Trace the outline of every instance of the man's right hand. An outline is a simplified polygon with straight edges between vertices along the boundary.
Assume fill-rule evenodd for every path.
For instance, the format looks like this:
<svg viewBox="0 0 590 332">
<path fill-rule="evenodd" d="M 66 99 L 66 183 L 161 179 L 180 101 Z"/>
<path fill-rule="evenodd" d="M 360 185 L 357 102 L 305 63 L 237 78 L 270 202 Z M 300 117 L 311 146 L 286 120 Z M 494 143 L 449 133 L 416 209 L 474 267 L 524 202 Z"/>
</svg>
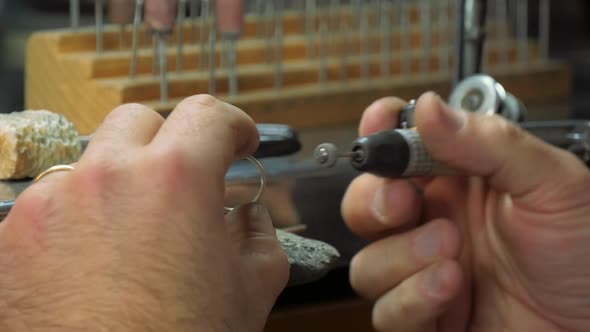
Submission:
<svg viewBox="0 0 590 332">
<path fill-rule="evenodd" d="M 590 331 L 590 187 L 590 171 L 572 154 L 545 144 L 504 119 L 450 109 L 436 94 L 427 93 L 418 100 L 416 108 L 417 129 L 434 157 L 466 175 L 461 177 L 405 180 L 382 179 L 365 173 L 351 184 L 342 205 L 343 214 L 350 230 L 374 241 L 354 258 L 351 264 L 351 283 L 359 293 L 376 301 L 373 311 L 373 323 L 379 331 L 453 332 L 472 331 Z M 395 127 L 398 113 L 405 103 L 397 98 L 386 98 L 376 102 L 365 112 L 360 128 L 360 136 Z"/>
</svg>

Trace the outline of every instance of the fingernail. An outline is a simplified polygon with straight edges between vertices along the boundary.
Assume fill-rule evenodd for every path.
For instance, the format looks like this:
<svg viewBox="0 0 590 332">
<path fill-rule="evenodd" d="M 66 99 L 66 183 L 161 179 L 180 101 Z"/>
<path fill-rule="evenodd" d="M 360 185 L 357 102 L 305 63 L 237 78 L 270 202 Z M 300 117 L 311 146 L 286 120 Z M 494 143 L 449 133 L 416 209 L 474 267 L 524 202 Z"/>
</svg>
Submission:
<svg viewBox="0 0 590 332">
<path fill-rule="evenodd" d="M 388 224 L 388 211 L 395 202 L 395 192 L 390 184 L 390 181 L 384 181 L 380 188 L 376 192 L 373 198 L 372 208 L 374 216 L 378 221 L 384 224 Z"/>
<path fill-rule="evenodd" d="M 414 249 L 415 255 L 421 258 L 430 259 L 439 256 L 440 249 L 441 245 L 441 238 L 438 227 L 432 225 L 428 225 L 423 229 L 419 233 L 414 240 Z"/>
<path fill-rule="evenodd" d="M 441 110 L 441 120 L 443 121 L 443 125 L 447 127 L 449 131 L 454 132 L 458 131 L 464 126 L 465 122 L 465 112 L 461 110 L 456 110 L 451 107 L 443 101 L 441 97 L 437 95 L 439 106 Z"/>
</svg>

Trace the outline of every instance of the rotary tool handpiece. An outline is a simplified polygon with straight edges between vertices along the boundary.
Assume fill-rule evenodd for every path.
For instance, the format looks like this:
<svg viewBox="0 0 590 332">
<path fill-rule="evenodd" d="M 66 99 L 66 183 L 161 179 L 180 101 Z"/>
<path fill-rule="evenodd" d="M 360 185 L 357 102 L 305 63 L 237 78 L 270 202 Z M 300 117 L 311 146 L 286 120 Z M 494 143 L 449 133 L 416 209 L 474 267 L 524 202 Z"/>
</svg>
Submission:
<svg viewBox="0 0 590 332">
<path fill-rule="evenodd" d="M 397 178 L 439 176 L 454 175 L 453 171 L 441 163 L 435 160 L 425 146 L 418 132 L 413 129 L 397 129 L 389 131 L 385 131 L 359 138 L 354 141 L 350 152 L 340 153 L 335 145 L 328 143 L 321 144 L 315 149 L 314 156 L 317 162 L 324 167 L 333 167 L 336 163 L 338 158 L 349 158 L 352 166 L 359 171 L 370 173 L 383 177 Z"/>
</svg>

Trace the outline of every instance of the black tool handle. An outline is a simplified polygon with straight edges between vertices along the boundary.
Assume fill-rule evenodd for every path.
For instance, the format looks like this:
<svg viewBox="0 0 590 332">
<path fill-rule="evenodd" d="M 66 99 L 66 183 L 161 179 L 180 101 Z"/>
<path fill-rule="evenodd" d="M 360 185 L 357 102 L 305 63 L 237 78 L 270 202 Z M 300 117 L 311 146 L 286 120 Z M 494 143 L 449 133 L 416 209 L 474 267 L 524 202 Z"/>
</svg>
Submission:
<svg viewBox="0 0 590 332">
<path fill-rule="evenodd" d="M 260 135 L 260 144 L 258 150 L 252 155 L 256 158 L 263 158 L 284 156 L 293 154 L 297 152 L 301 149 L 301 143 L 299 139 L 298 134 L 294 129 L 286 125 L 276 124 L 258 124 L 256 125 Z"/>
<path fill-rule="evenodd" d="M 298 152 L 301 148 L 301 144 L 299 140 L 297 132 L 292 128 L 286 125 L 276 124 L 257 124 L 256 126 L 260 135 L 260 142 L 258 150 L 255 152 L 254 157 L 259 158 L 276 157 L 290 155 Z M 91 136 L 80 136 L 79 139 L 83 149 L 85 149 L 91 140 Z"/>
<path fill-rule="evenodd" d="M 433 158 L 424 145 L 418 132 L 412 129 L 399 129 L 395 130 L 380 132 L 372 135 L 360 138 L 353 142 L 352 152 L 354 156 L 351 160 L 351 165 L 359 171 L 371 173 L 378 176 L 393 178 L 435 176 L 454 175 L 453 171 Z"/>
</svg>

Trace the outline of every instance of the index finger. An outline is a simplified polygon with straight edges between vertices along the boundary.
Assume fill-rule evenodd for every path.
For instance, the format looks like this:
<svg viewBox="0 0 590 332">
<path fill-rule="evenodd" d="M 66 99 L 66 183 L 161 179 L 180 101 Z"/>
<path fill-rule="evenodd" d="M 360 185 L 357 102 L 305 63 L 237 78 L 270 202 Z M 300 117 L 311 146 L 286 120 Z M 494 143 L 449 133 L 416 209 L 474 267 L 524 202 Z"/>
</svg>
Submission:
<svg viewBox="0 0 590 332">
<path fill-rule="evenodd" d="M 248 115 L 236 107 L 220 101 L 210 95 L 197 95 L 188 98 L 179 103 L 159 130 L 151 144 L 157 146 L 177 151 L 188 164 L 200 170 L 209 170 L 208 176 L 224 177 L 227 170 L 232 162 L 237 158 L 242 158 L 254 153 L 259 143 L 259 135 L 254 122 Z"/>
<path fill-rule="evenodd" d="M 393 129 L 398 126 L 398 119 L 400 110 L 407 105 L 407 102 L 397 97 L 386 97 L 377 100 L 364 111 L 359 128 L 359 136 L 366 136 L 381 131 Z"/>
</svg>

